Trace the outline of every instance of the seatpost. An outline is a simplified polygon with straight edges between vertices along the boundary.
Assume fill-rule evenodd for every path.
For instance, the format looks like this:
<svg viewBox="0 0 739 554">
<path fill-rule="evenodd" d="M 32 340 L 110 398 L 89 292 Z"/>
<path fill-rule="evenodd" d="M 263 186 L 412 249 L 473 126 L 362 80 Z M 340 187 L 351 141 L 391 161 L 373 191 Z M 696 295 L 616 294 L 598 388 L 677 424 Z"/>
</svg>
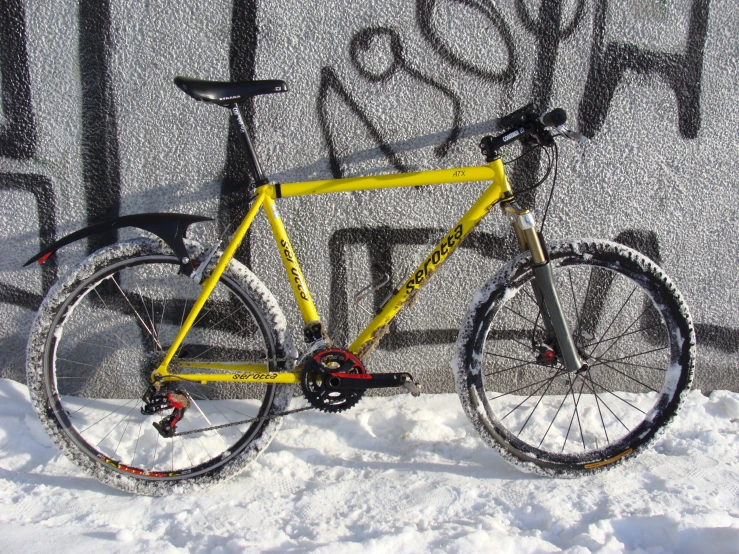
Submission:
<svg viewBox="0 0 739 554">
<path fill-rule="evenodd" d="M 254 175 L 257 187 L 268 183 L 259 163 L 251 140 L 239 107 L 235 104 L 228 105 L 228 107 L 237 124 L 238 130 Z"/>
</svg>

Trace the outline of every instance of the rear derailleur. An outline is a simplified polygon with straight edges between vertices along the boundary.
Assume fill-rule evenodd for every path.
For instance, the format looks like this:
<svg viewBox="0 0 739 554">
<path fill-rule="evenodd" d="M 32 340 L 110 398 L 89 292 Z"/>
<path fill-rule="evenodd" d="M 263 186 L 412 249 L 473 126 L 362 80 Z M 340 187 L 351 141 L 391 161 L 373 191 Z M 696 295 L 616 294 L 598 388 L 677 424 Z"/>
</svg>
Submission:
<svg viewBox="0 0 739 554">
<path fill-rule="evenodd" d="M 367 373 L 361 361 L 357 356 L 346 350 L 331 348 L 312 353 L 304 362 L 301 377 L 301 384 L 304 395 L 312 406 L 324 412 L 335 413 L 344 411 L 354 406 L 361 398 L 367 389 L 375 388 L 404 387 L 414 396 L 420 395 L 420 386 L 414 380 L 410 373 Z"/>
<path fill-rule="evenodd" d="M 141 408 L 141 413 L 145 415 L 154 415 L 169 409 L 173 410 L 171 414 L 158 422 L 152 424 L 162 437 L 167 438 L 171 438 L 175 436 L 177 423 L 182 420 L 187 410 L 190 406 L 190 399 L 189 395 L 186 391 L 175 388 L 164 388 L 161 383 L 154 383 L 149 388 L 142 398 L 144 404 Z"/>
</svg>

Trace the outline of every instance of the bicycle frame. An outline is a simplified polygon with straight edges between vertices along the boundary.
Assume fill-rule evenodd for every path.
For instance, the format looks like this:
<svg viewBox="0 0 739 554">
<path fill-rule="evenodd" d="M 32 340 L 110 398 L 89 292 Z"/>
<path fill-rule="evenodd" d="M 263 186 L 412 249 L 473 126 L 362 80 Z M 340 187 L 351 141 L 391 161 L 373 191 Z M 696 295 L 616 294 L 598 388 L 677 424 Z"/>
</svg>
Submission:
<svg viewBox="0 0 739 554">
<path fill-rule="evenodd" d="M 306 327 L 320 325 L 320 319 L 299 264 L 276 205 L 275 199 L 307 195 L 391 188 L 484 181 L 493 181 L 449 232 L 441 240 L 425 259 L 394 293 L 381 310 L 347 349 L 361 358 L 370 352 L 385 334 L 391 321 L 408 301 L 412 299 L 467 236 L 498 202 L 514 200 L 502 161 L 497 159 L 484 166 L 475 166 L 407 173 L 277 184 L 265 184 L 256 189 L 257 196 L 244 219 L 234 234 L 211 274 L 203 284 L 203 288 L 161 363 L 152 374 L 152 380 L 184 380 L 200 382 L 234 382 L 295 383 L 299 381 L 299 371 L 270 371 L 267 363 L 252 363 L 177 361 L 177 367 L 227 371 L 231 373 L 169 373 L 168 368 L 185 337 L 247 232 L 259 210 L 263 207 L 268 220 L 298 307 Z"/>
</svg>

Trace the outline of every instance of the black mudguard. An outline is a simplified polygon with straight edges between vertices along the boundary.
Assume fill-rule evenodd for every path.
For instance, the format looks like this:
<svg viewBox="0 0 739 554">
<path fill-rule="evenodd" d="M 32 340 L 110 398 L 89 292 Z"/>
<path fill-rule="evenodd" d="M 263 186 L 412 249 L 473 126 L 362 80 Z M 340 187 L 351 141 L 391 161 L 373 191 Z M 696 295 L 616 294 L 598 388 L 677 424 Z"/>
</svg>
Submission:
<svg viewBox="0 0 739 554">
<path fill-rule="evenodd" d="M 171 213 L 145 213 L 124 216 L 99 223 L 83 228 L 64 237 L 43 249 L 24 264 L 25 267 L 36 261 L 42 264 L 55 252 L 64 246 L 90 236 L 125 227 L 135 227 L 149 232 L 159 237 L 170 247 L 181 262 L 182 272 L 189 277 L 194 269 L 189 257 L 183 240 L 190 225 L 197 222 L 212 221 L 212 218 L 194 215 Z"/>
</svg>

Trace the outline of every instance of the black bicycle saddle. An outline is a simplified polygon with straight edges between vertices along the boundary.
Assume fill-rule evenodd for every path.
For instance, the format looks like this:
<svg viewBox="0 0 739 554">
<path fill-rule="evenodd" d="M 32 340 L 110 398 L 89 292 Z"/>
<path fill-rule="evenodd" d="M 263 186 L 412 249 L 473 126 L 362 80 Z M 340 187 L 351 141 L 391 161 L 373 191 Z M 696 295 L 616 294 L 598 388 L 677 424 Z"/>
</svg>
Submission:
<svg viewBox="0 0 739 554">
<path fill-rule="evenodd" d="M 223 82 L 200 80 L 179 76 L 174 78 L 174 83 L 187 94 L 197 100 L 216 104 L 222 106 L 228 106 L 243 102 L 252 96 L 284 92 L 288 90 L 287 84 L 280 80 L 270 80 Z"/>
</svg>

